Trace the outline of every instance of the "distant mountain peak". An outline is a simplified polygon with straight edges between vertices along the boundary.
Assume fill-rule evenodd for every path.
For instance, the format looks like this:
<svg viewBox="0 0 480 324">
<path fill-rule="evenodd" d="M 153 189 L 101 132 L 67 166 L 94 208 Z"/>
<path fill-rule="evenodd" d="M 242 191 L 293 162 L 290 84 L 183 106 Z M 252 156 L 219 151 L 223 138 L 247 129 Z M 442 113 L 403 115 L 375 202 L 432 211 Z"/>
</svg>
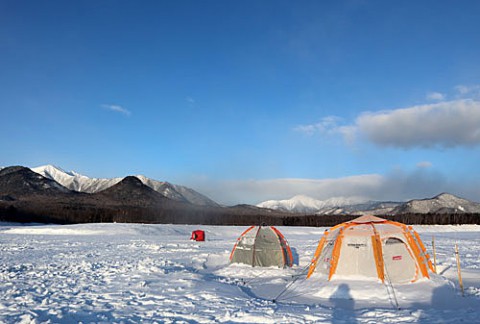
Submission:
<svg viewBox="0 0 480 324">
<path fill-rule="evenodd" d="M 46 165 L 38 167 L 40 168 L 56 170 L 66 173 L 68 173 L 65 170 L 60 167 L 57 166 L 52 164 L 48 164 Z"/>
<path fill-rule="evenodd" d="M 118 185 L 122 184 L 123 185 L 131 185 L 135 186 L 140 187 L 144 186 L 143 182 L 138 178 L 135 176 L 128 176 L 126 177 L 118 183 Z"/>
<path fill-rule="evenodd" d="M 441 193 L 430 199 L 452 200 L 450 199 L 464 199 L 449 193 L 444 192 L 442 193 Z"/>
<path fill-rule="evenodd" d="M 23 170 L 28 168 L 21 166 L 12 166 L 8 167 L 5 167 L 0 170 L 0 174 L 2 175 L 6 175 L 6 174 Z"/>
<path fill-rule="evenodd" d="M 463 198 L 461 198 L 449 193 L 442 193 L 431 198 L 423 199 L 413 199 L 395 208 L 392 213 L 396 214 L 401 213 L 480 213 L 480 204 Z"/>
<path fill-rule="evenodd" d="M 284 211 L 303 213 L 316 213 L 327 208 L 329 209 L 334 207 L 345 206 L 361 203 L 366 201 L 365 199 L 357 197 L 345 198 L 347 197 L 332 197 L 325 200 L 319 200 L 306 195 L 297 195 L 289 199 L 281 200 L 270 200 L 260 203 L 256 205 L 258 207 Z"/>
<path fill-rule="evenodd" d="M 68 172 L 57 166 L 49 164 L 44 166 L 33 168 L 31 170 L 47 178 L 55 181 L 67 188 L 74 191 L 89 193 L 94 193 L 102 191 L 117 184 L 126 178 L 91 178 L 72 171 Z M 166 197 L 178 201 L 189 202 L 196 205 L 207 206 L 219 206 L 216 202 L 190 188 L 165 182 L 154 180 L 142 175 L 138 175 L 134 177 L 142 183 Z"/>
<path fill-rule="evenodd" d="M 139 203 L 143 202 L 154 201 L 165 198 L 162 194 L 143 184 L 141 180 L 134 176 L 127 176 L 121 180 L 121 181 L 110 187 L 97 193 L 99 195 L 112 197 L 117 199 L 126 200 L 133 200 Z"/>
<path fill-rule="evenodd" d="M 0 193 L 7 193 L 20 196 L 41 192 L 45 194 L 63 194 L 71 191 L 54 180 L 50 179 L 32 171 L 31 169 L 21 166 L 13 166 L 11 167 L 7 167 L 0 170 L 0 177 L 2 178 L 2 182 L 0 182 Z"/>
<path fill-rule="evenodd" d="M 49 165 L 46 165 L 35 168 L 34 172 L 40 173 L 36 171 L 44 170 L 44 171 L 52 174 L 55 173 L 63 173 L 70 176 L 74 176 L 73 172 L 71 171 L 69 172 L 63 169 L 62 168 L 52 164 L 47 164 Z"/>
</svg>

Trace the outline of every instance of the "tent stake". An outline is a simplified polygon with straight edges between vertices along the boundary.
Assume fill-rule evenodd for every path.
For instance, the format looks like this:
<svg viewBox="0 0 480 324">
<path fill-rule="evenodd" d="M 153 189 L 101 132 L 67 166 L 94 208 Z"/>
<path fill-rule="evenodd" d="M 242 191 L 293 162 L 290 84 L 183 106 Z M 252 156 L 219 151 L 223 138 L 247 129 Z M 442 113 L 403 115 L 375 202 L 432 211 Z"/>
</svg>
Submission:
<svg viewBox="0 0 480 324">
<path fill-rule="evenodd" d="M 457 265 L 457 269 L 459 281 L 460 288 L 462 293 L 462 296 L 464 296 L 464 290 L 462 278 L 461 274 L 460 259 L 458 250 L 458 246 L 459 245 L 455 244 L 455 252 Z"/>
<path fill-rule="evenodd" d="M 434 267 L 435 273 L 437 273 L 436 258 L 436 254 L 435 241 L 435 237 L 433 234 L 432 238 L 433 254 L 434 263 Z"/>
</svg>

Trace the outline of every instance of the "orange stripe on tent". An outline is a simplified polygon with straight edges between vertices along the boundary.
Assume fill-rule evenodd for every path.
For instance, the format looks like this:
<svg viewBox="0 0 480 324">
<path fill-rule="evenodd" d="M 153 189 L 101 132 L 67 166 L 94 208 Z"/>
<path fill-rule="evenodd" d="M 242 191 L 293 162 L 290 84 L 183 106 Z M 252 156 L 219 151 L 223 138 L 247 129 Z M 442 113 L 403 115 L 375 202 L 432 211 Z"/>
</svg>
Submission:
<svg viewBox="0 0 480 324">
<path fill-rule="evenodd" d="M 313 258 L 312 259 L 306 279 L 307 278 L 308 279 L 313 273 L 317 265 L 318 260 L 325 244 L 327 236 L 328 236 L 329 232 L 328 230 L 325 230 L 324 234 L 319 242 Z"/>
<path fill-rule="evenodd" d="M 384 266 L 383 257 L 381 254 L 381 243 L 379 244 L 377 235 L 372 235 L 371 237 L 373 253 L 377 272 L 377 276 L 382 282 L 383 284 L 385 278 L 384 271 Z"/>
<path fill-rule="evenodd" d="M 338 262 L 340 255 L 341 246 L 343 238 L 343 234 L 344 230 L 347 226 L 343 227 L 345 228 L 341 228 L 335 242 L 332 253 L 331 264 L 328 281 L 329 280 L 330 281 L 337 268 Z"/>
<path fill-rule="evenodd" d="M 331 233 L 337 229 L 337 228 L 344 227 L 349 225 L 351 224 L 344 222 L 346 223 L 341 223 L 334 226 L 329 229 L 328 231 Z"/>
<path fill-rule="evenodd" d="M 416 241 L 420 247 L 423 253 L 423 255 L 428 266 L 433 273 L 435 273 L 435 271 L 429 255 L 427 252 L 425 247 L 418 233 L 412 228 L 411 230 L 412 230 L 415 236 L 416 240 Z"/>
<path fill-rule="evenodd" d="M 291 267 L 292 265 L 293 267 L 293 255 L 289 245 L 282 233 L 273 226 L 270 227 L 274 230 L 274 231 L 280 238 L 284 243 L 288 254 L 289 259 L 286 263 L 284 258 L 284 263 Z M 282 254 L 283 256 L 283 253 Z M 285 259 L 285 256 L 284 257 Z"/>
<path fill-rule="evenodd" d="M 252 226 L 250 227 L 246 230 L 238 237 L 236 242 L 234 246 L 230 255 L 229 259 L 232 260 L 233 255 L 235 250 L 237 246 L 239 241 L 240 241 L 242 237 L 252 229 L 256 226 Z"/>
<path fill-rule="evenodd" d="M 404 228 L 408 227 L 405 224 L 389 220 L 385 220 L 387 221 L 384 223 L 393 225 L 398 226 Z"/>
<path fill-rule="evenodd" d="M 373 229 L 374 235 L 371 236 L 373 250 L 377 273 L 378 278 L 379 278 L 383 284 L 385 276 L 384 271 L 384 266 L 383 253 L 381 240 L 379 235 L 373 223 L 369 224 L 371 225 Z"/>
<path fill-rule="evenodd" d="M 405 232 L 404 232 L 406 237 L 409 242 L 409 244 L 413 250 L 415 258 L 416 259 L 421 271 L 423 276 L 427 278 L 430 278 L 426 266 L 421 257 L 421 252 L 412 235 L 405 226 Z"/>
<path fill-rule="evenodd" d="M 418 280 L 419 272 L 419 268 L 421 267 L 416 256 L 415 252 L 413 251 L 413 247 L 411 247 L 411 241 L 407 233 L 408 233 L 408 226 L 402 223 L 394 222 L 392 220 L 392 223 L 394 223 L 401 227 L 403 231 L 403 233 L 408 242 L 407 246 L 407 250 L 412 258 L 413 259 L 417 261 L 418 266 L 415 266 L 415 278 L 410 282 L 414 282 Z"/>
</svg>

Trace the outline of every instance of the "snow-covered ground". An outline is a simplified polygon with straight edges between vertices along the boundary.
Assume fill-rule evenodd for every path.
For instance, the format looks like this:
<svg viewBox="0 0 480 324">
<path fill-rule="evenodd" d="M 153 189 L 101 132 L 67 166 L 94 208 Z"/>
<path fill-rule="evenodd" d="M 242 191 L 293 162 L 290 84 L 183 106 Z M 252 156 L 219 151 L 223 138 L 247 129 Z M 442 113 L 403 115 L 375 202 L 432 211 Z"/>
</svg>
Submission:
<svg viewBox="0 0 480 324">
<path fill-rule="evenodd" d="M 114 322 L 133 323 L 142 322 L 208 323 L 215 322 L 238 323 L 294 323 L 317 322 L 354 323 L 407 323 L 411 322 L 434 323 L 480 323 L 480 226 L 415 226 L 430 252 L 432 235 L 436 240 L 438 276 L 414 284 L 396 285 L 393 292 L 377 281 L 335 279 L 329 283 L 317 273 L 306 281 L 303 271 L 311 259 L 324 228 L 292 227 L 278 227 L 294 249 L 298 264 L 291 269 L 259 268 L 229 264 L 228 258 L 236 239 L 248 227 L 120 224 L 52 225 L 24 225 L 0 223 L 0 323 L 29 323 Z M 465 290 L 465 298 L 459 292 L 454 247 L 455 242 L 459 246 Z M 188 240 L 193 229 L 206 230 L 207 242 L 195 242 Z"/>
</svg>

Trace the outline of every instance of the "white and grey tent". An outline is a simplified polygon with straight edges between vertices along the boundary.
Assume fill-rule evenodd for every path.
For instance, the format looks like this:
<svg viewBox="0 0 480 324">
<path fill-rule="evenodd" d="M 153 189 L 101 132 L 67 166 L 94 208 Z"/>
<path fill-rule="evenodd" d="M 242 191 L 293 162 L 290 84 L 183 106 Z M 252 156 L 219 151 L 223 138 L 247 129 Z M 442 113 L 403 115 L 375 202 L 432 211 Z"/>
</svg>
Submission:
<svg viewBox="0 0 480 324">
<path fill-rule="evenodd" d="M 373 216 L 367 215 L 335 226 L 326 231 L 322 237 L 312 260 L 307 277 L 308 278 L 315 272 L 328 276 L 328 281 L 335 275 L 347 277 L 360 276 L 380 279 L 383 283 L 385 279 L 393 283 L 403 283 L 414 282 L 422 278 L 430 278 L 429 272 L 435 272 L 425 247 L 418 234 L 411 226 Z"/>
<path fill-rule="evenodd" d="M 240 235 L 231 253 L 230 258 L 231 263 L 241 263 L 253 266 L 266 267 L 272 266 L 283 267 L 287 266 L 290 267 L 293 265 L 293 258 L 292 253 L 287 241 L 278 229 L 272 226 L 252 226 Z"/>
</svg>

